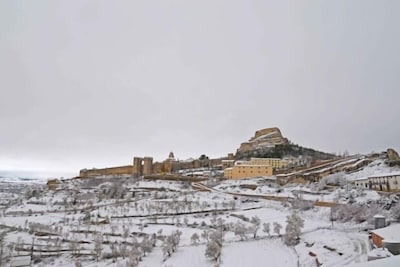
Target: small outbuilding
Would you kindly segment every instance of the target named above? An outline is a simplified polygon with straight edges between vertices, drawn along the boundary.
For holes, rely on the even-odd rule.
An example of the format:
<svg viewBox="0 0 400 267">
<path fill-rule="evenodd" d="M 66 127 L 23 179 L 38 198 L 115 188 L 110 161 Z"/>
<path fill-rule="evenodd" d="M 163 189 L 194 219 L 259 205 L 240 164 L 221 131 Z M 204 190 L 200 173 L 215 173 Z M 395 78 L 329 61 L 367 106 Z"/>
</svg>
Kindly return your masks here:
<svg viewBox="0 0 400 267">
<path fill-rule="evenodd" d="M 400 254 L 400 224 L 392 224 L 392 225 L 382 228 L 376 229 L 371 231 L 371 236 L 373 244 L 377 247 L 383 247 L 387 248 L 390 252 L 396 255 Z"/>
<path fill-rule="evenodd" d="M 385 216 L 381 215 L 375 215 L 374 218 L 374 228 L 377 229 L 386 227 L 386 220 Z"/>
</svg>

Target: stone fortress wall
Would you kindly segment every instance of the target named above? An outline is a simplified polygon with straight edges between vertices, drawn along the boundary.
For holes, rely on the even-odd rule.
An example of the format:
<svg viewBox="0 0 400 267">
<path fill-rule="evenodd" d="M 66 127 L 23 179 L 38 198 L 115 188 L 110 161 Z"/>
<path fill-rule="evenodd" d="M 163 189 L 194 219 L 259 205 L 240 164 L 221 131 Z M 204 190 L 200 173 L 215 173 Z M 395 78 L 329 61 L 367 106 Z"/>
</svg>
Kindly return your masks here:
<svg viewBox="0 0 400 267">
<path fill-rule="evenodd" d="M 96 169 L 97 168 L 89 169 L 84 169 L 80 170 L 79 178 L 89 178 L 99 176 L 107 176 L 130 175 L 134 177 L 138 177 L 143 176 L 154 174 L 164 174 L 178 172 L 179 170 L 190 169 L 194 169 L 198 168 L 216 166 L 221 165 L 224 158 L 212 159 L 205 158 L 186 161 L 177 161 L 172 155 L 162 162 L 157 162 L 153 163 L 153 157 L 133 157 L 133 165 L 122 166 L 116 167 Z"/>
<path fill-rule="evenodd" d="M 122 166 L 107 168 L 98 169 L 94 168 L 95 169 L 86 169 L 80 170 L 80 172 L 79 177 L 83 178 L 87 178 L 99 176 L 106 176 L 119 175 L 132 174 L 132 170 L 133 166 L 132 165 L 128 165 L 126 166 Z"/>
</svg>

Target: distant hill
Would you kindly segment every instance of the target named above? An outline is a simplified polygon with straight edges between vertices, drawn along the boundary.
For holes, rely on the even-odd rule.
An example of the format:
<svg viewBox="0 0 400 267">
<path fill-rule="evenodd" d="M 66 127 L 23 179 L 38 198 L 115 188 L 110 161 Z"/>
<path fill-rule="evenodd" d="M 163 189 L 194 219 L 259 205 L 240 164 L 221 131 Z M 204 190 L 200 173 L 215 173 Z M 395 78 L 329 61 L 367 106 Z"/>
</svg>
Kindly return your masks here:
<svg viewBox="0 0 400 267">
<path fill-rule="evenodd" d="M 60 172 L 56 172 L 24 171 L 20 171 L 14 170 L 16 171 L 6 170 L 0 170 L 0 181 L 5 182 L 5 181 L 10 182 L 44 182 L 48 179 L 60 178 L 61 176 L 67 178 L 69 177 L 73 177 L 73 173 Z"/>
<path fill-rule="evenodd" d="M 296 144 L 291 143 L 287 138 L 283 137 L 279 128 L 275 127 L 271 128 L 268 128 L 256 131 L 255 135 L 247 142 L 242 143 L 237 151 L 235 155 L 236 159 L 241 159 L 253 157 L 278 158 L 289 157 L 297 157 L 302 156 L 311 158 L 313 160 L 327 160 L 336 158 L 336 156 L 332 154 L 319 151 L 315 150 L 311 148 L 306 148 Z"/>
</svg>

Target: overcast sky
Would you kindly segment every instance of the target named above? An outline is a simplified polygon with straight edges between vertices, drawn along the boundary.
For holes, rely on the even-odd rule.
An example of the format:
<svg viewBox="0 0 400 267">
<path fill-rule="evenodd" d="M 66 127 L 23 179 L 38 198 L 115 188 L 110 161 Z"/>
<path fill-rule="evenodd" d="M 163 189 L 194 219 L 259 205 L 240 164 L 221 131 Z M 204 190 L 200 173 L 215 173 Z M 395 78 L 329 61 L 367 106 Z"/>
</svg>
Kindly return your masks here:
<svg viewBox="0 0 400 267">
<path fill-rule="evenodd" d="M 131 164 L 133 156 L 154 156 L 156 160 L 164 160 L 171 150 L 181 159 L 207 154 L 214 157 L 236 151 L 241 142 L 248 140 L 257 129 L 276 126 L 293 142 L 327 152 L 365 153 L 384 150 L 390 146 L 400 151 L 400 15 L 400 1 L 265 1 L 204 1 L 98 1 L 12 1 L 2 0 L 0 7 L 0 169 L 67 171 L 78 172 L 81 168 L 101 167 Z"/>
</svg>

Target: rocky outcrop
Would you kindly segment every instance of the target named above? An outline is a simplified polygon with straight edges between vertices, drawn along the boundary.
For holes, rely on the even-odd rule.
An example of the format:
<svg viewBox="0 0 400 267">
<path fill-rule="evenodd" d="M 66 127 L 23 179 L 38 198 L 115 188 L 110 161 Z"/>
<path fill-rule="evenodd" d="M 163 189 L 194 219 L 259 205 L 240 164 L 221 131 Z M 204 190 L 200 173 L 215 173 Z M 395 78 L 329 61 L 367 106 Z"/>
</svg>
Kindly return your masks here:
<svg viewBox="0 0 400 267">
<path fill-rule="evenodd" d="M 255 132 L 255 135 L 247 142 L 242 143 L 236 152 L 235 157 L 236 160 L 245 159 L 250 159 L 251 157 L 264 158 L 277 158 L 292 157 L 304 159 L 309 158 L 311 162 L 315 161 L 335 159 L 335 155 L 300 146 L 289 142 L 287 138 L 283 137 L 280 128 L 274 127 L 259 130 Z"/>
<path fill-rule="evenodd" d="M 267 128 L 256 131 L 255 135 L 247 142 L 242 143 L 237 151 L 237 153 L 243 153 L 260 149 L 267 148 L 271 148 L 281 144 L 286 144 L 288 143 L 288 139 L 283 137 L 279 128 L 275 127 L 271 128 Z"/>
<path fill-rule="evenodd" d="M 387 160 L 385 161 L 387 165 L 389 165 L 391 167 L 396 166 L 400 166 L 400 159 L 399 155 L 394 149 L 390 148 L 388 148 L 386 154 Z"/>
<path fill-rule="evenodd" d="M 388 148 L 387 151 L 387 157 L 389 161 L 400 161 L 400 159 L 399 155 L 394 149 L 390 148 Z"/>
</svg>

